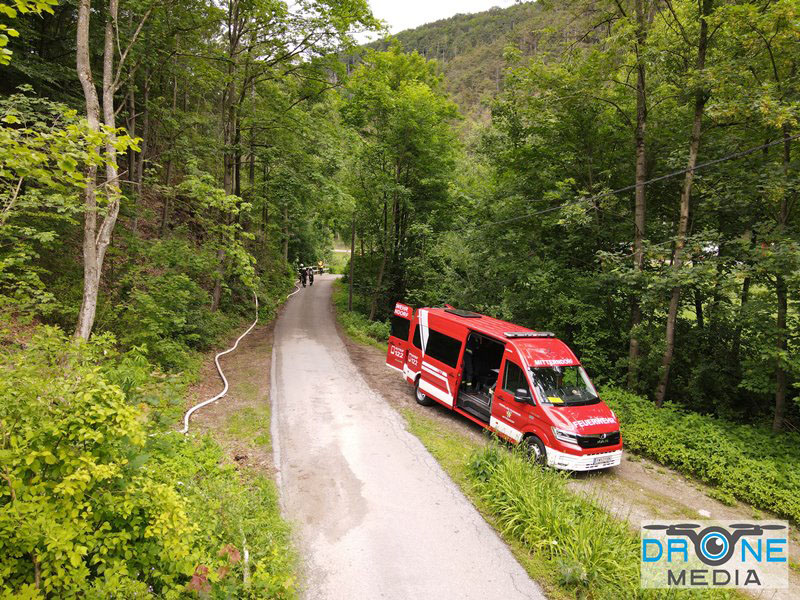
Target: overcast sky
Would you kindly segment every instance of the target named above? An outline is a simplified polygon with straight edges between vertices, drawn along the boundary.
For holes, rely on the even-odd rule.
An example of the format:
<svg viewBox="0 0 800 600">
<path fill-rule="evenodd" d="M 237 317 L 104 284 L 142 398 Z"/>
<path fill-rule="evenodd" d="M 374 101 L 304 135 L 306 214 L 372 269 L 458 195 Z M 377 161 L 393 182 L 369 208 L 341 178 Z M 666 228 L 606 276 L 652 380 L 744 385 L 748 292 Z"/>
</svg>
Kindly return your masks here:
<svg viewBox="0 0 800 600">
<path fill-rule="evenodd" d="M 427 23 L 450 17 L 458 13 L 471 13 L 485 11 L 495 6 L 508 7 L 515 3 L 515 0 L 369 0 L 374 16 L 388 23 L 392 34 Z"/>
</svg>

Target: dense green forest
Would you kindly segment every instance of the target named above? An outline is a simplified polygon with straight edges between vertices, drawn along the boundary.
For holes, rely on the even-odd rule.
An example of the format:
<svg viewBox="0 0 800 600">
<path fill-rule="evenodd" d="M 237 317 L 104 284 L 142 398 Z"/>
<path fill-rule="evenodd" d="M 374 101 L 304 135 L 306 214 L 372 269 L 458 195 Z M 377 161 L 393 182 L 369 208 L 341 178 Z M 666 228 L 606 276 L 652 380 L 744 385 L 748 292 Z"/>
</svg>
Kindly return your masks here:
<svg viewBox="0 0 800 600">
<path fill-rule="evenodd" d="M 141 597 L 293 597 L 291 553 L 270 481 L 247 481 L 221 463 L 221 450 L 208 438 L 185 438 L 173 432 L 204 354 L 232 334 L 259 296 L 262 317 L 270 318 L 293 284 L 296 264 L 326 258 L 337 235 L 355 249 L 346 271 L 354 311 L 380 333 L 397 299 L 416 306 L 450 303 L 558 334 L 573 348 L 597 382 L 633 393 L 617 410 L 649 424 L 687 409 L 719 418 L 707 430 L 718 440 L 739 428 L 780 430 L 800 428 L 800 218 L 799 214 L 800 8 L 796 0 L 580 0 L 528 3 L 438 22 L 362 49 L 353 35 L 380 28 L 365 0 L 191 0 L 0 0 L 0 439 L 0 598 Z M 698 474 L 640 431 L 632 436 L 639 450 Z M 794 517 L 797 509 L 773 494 L 760 505 Z M 729 481 L 723 493 L 748 500 L 753 491 Z M 704 464 L 700 478 L 718 483 L 725 476 Z M 250 566 L 241 561 L 243 539 L 250 540 Z M 778 481 L 794 476 L 767 464 Z"/>
<path fill-rule="evenodd" d="M 417 190 L 397 175 L 415 170 L 419 152 L 406 151 L 412 137 L 379 151 L 392 159 L 369 171 L 385 177 L 390 187 L 377 196 L 366 187 L 357 212 L 356 284 L 366 314 L 383 318 L 398 298 L 419 306 L 449 302 L 557 333 L 576 349 L 597 380 L 647 395 L 660 404 L 670 399 L 696 410 L 747 422 L 768 420 L 776 431 L 798 423 L 798 221 L 797 210 L 798 27 L 796 2 L 579 2 L 516 6 L 511 14 L 545 20 L 553 9 L 555 24 L 567 19 L 570 28 L 543 34 L 534 57 L 527 45 L 506 45 L 503 87 L 492 101 L 490 123 L 456 128 L 460 135 L 447 142 L 448 154 L 438 153 L 441 198 L 431 210 L 432 190 Z M 436 30 L 449 40 L 474 18 L 479 25 L 467 48 L 478 46 L 480 36 L 510 28 L 505 11 L 492 11 L 473 17 L 461 16 L 403 34 L 402 39 L 429 51 Z M 419 127 L 414 148 L 434 148 L 440 137 L 432 127 Z M 375 118 L 369 131 L 385 131 L 377 143 L 362 135 L 368 149 L 391 139 L 391 124 Z M 354 72 L 354 83 L 376 67 L 369 60 Z M 405 80 L 394 89 L 396 98 L 405 92 Z M 433 175 L 421 175 L 411 180 L 435 182 Z M 370 165 L 368 150 L 360 164 Z"/>
</svg>

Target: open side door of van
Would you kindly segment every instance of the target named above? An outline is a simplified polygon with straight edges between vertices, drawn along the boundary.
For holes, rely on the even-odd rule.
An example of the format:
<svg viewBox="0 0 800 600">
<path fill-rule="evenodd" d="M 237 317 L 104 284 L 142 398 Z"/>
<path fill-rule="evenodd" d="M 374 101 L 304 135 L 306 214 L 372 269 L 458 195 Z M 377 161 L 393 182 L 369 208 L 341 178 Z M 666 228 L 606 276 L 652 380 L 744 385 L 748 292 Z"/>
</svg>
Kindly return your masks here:
<svg viewBox="0 0 800 600">
<path fill-rule="evenodd" d="M 408 348 L 411 318 L 413 313 L 413 309 L 407 305 L 397 302 L 391 322 L 391 331 L 388 343 L 388 348 L 386 362 L 387 365 L 402 372 Z"/>
</svg>

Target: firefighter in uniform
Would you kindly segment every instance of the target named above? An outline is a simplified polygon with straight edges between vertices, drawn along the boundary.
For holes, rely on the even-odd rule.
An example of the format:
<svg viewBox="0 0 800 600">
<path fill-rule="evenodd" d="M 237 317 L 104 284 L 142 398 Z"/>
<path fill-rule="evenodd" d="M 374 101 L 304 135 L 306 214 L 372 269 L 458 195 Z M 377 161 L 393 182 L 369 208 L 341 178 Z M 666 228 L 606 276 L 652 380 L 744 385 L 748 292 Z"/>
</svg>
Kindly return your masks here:
<svg viewBox="0 0 800 600">
<path fill-rule="evenodd" d="M 463 382 L 465 388 L 470 388 L 471 391 L 477 391 L 478 375 L 475 368 L 475 353 L 480 346 L 480 340 L 474 335 L 470 335 L 467 342 L 464 355 L 464 373 Z"/>
</svg>

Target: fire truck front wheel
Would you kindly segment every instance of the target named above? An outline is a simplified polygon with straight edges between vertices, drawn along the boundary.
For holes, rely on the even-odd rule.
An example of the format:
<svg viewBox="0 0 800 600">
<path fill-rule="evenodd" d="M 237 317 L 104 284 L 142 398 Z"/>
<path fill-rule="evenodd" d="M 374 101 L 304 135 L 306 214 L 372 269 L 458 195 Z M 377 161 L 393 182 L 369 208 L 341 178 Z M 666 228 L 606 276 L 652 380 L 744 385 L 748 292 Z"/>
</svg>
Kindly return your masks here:
<svg viewBox="0 0 800 600">
<path fill-rule="evenodd" d="M 414 393 L 417 403 L 423 406 L 430 406 L 434 404 L 434 401 L 425 395 L 425 394 L 419 387 L 420 380 L 419 376 L 415 381 L 414 389 Z"/>
<path fill-rule="evenodd" d="M 543 466 L 547 464 L 547 458 L 546 449 L 542 441 L 536 435 L 528 435 L 522 439 L 521 444 L 522 447 L 528 455 L 531 462 Z"/>
</svg>

